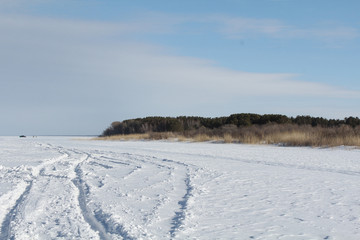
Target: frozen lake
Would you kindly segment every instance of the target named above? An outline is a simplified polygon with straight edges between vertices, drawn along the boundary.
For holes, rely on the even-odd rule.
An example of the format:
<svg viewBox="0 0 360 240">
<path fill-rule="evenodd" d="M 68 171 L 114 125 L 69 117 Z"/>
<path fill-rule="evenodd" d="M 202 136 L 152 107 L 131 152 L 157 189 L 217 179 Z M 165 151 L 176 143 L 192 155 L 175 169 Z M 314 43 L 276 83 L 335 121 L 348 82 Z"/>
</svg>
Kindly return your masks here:
<svg viewBox="0 0 360 240">
<path fill-rule="evenodd" d="M 360 150 L 348 148 L 328 148 L 282 147 L 262 145 L 166 142 L 158 141 L 110 142 L 72 139 L 68 137 L 44 137 L 32 138 L 0 137 L 0 203 L 1 239 L 268 239 L 360 239 Z"/>
</svg>

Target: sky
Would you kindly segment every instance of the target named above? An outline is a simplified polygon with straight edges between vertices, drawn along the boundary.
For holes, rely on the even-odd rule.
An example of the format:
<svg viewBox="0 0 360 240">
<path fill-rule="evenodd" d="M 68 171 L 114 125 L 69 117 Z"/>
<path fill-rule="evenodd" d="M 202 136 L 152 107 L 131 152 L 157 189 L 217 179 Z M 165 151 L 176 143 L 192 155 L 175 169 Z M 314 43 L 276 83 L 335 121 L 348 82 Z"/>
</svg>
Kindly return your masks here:
<svg viewBox="0 0 360 240">
<path fill-rule="evenodd" d="M 150 116 L 194 116 L 213 117 L 226 116 L 236 113 L 283 114 L 288 116 L 307 115 L 319 117 L 342 119 L 351 116 L 360 116 L 360 73 L 358 65 L 360 61 L 360 1 L 314 0 L 163 0 L 61 0 L 0 0 L 0 135 L 98 135 L 114 121 Z"/>
</svg>

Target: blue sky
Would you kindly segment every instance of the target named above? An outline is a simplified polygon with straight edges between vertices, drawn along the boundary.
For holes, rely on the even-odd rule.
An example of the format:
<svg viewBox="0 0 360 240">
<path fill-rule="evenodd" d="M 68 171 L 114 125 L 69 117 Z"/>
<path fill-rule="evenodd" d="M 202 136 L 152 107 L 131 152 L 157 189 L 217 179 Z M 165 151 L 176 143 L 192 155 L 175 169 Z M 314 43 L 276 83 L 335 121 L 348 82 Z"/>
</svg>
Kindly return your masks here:
<svg viewBox="0 0 360 240">
<path fill-rule="evenodd" d="M 360 58 L 360 5 L 360 1 L 282 0 L 165 1 L 65 0 L 0 0 L 0 107 L 1 111 L 0 135 L 85 134 L 99 134 L 113 121 L 146 116 L 170 116 L 191 115 L 215 117 L 244 112 L 285 114 L 289 116 L 308 115 L 332 118 L 343 118 L 349 116 L 360 116 L 360 86 L 358 65 Z"/>
</svg>

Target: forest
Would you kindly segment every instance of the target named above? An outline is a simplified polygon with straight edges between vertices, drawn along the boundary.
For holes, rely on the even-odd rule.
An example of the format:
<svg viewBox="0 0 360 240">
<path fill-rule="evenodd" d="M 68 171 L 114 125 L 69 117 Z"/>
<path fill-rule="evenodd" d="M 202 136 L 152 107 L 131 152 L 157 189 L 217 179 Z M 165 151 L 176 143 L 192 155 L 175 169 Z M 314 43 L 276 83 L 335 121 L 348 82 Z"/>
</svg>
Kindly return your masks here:
<svg viewBox="0 0 360 240">
<path fill-rule="evenodd" d="M 218 117 L 212 118 L 179 116 L 181 117 L 151 117 L 132 119 L 121 121 L 114 121 L 108 128 L 104 130 L 101 136 L 106 136 L 119 135 L 168 132 L 188 134 L 191 133 L 206 133 L 221 134 L 225 132 L 227 133 L 234 134 L 238 129 L 254 126 L 276 125 L 297 126 L 310 126 L 314 128 L 318 127 L 323 128 L 338 128 L 342 126 L 347 126 L 353 128 L 360 126 L 360 119 L 357 117 L 349 117 L 341 120 L 339 119 L 328 119 L 320 117 L 302 116 L 292 117 L 288 117 L 284 115 L 276 114 L 264 114 L 264 115 L 249 113 L 242 113 L 238 114 L 234 114 L 226 117 Z"/>
</svg>

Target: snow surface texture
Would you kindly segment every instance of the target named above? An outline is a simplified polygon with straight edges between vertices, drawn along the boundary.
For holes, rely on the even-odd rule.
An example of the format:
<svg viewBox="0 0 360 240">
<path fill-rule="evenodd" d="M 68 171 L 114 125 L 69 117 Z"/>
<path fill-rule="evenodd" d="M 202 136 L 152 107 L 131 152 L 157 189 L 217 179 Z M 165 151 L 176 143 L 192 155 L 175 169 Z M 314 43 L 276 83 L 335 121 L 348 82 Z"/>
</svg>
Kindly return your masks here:
<svg viewBox="0 0 360 240">
<path fill-rule="evenodd" d="M 1 230 L 0 239 L 348 239 L 360 239 L 360 150 L 347 148 L 334 148 L 322 149 L 230 144 L 188 143 L 153 141 L 121 142 L 81 141 L 63 137 L 46 137 L 32 138 L 0 137 L 0 214 Z"/>
</svg>

